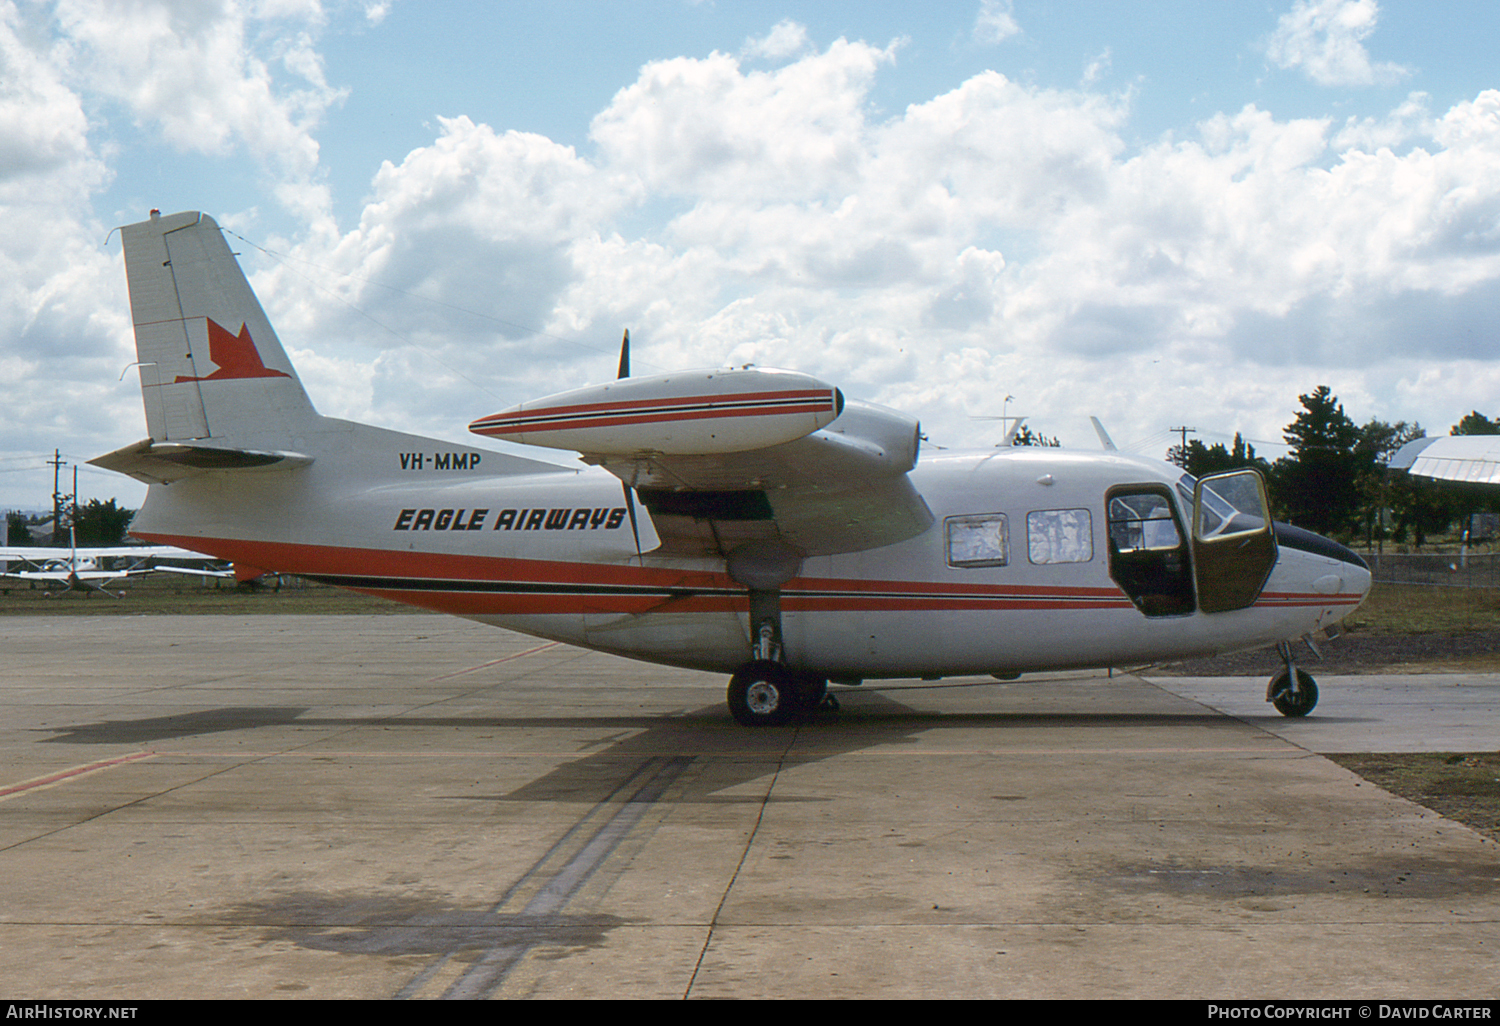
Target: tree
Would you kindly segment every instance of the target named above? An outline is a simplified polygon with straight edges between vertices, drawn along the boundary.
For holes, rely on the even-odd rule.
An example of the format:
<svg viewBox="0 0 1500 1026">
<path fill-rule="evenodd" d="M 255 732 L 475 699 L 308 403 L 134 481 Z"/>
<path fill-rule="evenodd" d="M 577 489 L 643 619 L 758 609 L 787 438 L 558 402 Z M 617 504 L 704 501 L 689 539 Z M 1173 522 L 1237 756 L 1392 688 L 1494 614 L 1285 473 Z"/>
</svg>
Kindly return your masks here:
<svg viewBox="0 0 1500 1026">
<path fill-rule="evenodd" d="M 1465 435 L 1500 435 L 1500 419 L 1492 420 L 1482 415 L 1476 410 L 1464 416 L 1450 431 L 1450 435 L 1456 436 Z"/>
<path fill-rule="evenodd" d="M 1427 535 L 1445 532 L 1459 513 L 1461 500 L 1448 488 L 1437 482 L 1426 479 L 1400 475 L 1401 480 L 1392 482 L 1392 508 L 1397 518 L 1392 538 L 1400 543 L 1411 537 L 1415 546 L 1420 547 L 1425 543 Z"/>
<path fill-rule="evenodd" d="M 77 507 L 74 519 L 74 526 L 77 545 L 116 545 L 123 541 L 128 527 L 136 511 L 117 507 L 115 499 L 102 503 L 97 499 L 91 499 L 86 506 Z"/>
<path fill-rule="evenodd" d="M 1196 439 L 1189 440 L 1185 446 L 1175 446 L 1170 449 L 1167 456 L 1169 462 L 1175 463 L 1195 477 L 1202 477 L 1213 473 L 1250 468 L 1255 469 L 1268 476 L 1271 469 L 1270 463 L 1256 455 L 1253 445 L 1246 443 L 1240 434 L 1236 432 L 1231 449 L 1226 449 L 1221 442 L 1208 446 Z"/>
<path fill-rule="evenodd" d="M 1039 433 L 1033 433 L 1029 426 L 1023 424 L 1013 437 L 1011 445 L 1016 446 L 1044 446 L 1057 447 L 1061 445 L 1060 441 L 1056 438 L 1050 438 Z"/>
<path fill-rule="evenodd" d="M 6 514 L 8 529 L 8 544 L 12 546 L 30 546 L 35 544 L 34 540 L 29 529 L 25 515 L 18 511 L 11 511 Z"/>
<path fill-rule="evenodd" d="M 1357 452 L 1361 433 L 1326 385 L 1319 385 L 1312 393 L 1298 396 L 1303 408 L 1283 433 L 1292 453 L 1273 464 L 1273 493 L 1287 521 L 1322 534 L 1348 533 L 1355 523 L 1361 500 L 1359 489 L 1361 473 L 1373 461 L 1369 451 Z"/>
<path fill-rule="evenodd" d="M 1389 508 L 1396 512 L 1399 522 L 1407 522 L 1419 503 L 1406 474 L 1393 481 L 1387 468 L 1391 457 L 1407 442 L 1426 435 L 1419 424 L 1408 424 L 1402 421 L 1392 424 L 1372 419 L 1360 429 L 1354 452 L 1359 457 L 1357 486 L 1360 498 L 1360 515 L 1367 546 L 1373 546 L 1376 525 L 1381 521 L 1381 510 Z"/>
</svg>

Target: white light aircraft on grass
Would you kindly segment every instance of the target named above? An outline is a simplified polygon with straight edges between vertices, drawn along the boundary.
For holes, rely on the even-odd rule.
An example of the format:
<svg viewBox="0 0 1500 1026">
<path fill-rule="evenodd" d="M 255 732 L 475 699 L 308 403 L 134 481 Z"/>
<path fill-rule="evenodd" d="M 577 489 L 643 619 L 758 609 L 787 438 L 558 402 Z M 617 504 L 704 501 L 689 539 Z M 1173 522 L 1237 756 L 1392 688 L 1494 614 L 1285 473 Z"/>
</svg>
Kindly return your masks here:
<svg viewBox="0 0 1500 1026">
<path fill-rule="evenodd" d="M 119 594 L 108 591 L 105 586 L 114 581 L 167 569 L 161 565 L 146 565 L 162 559 L 193 560 L 201 562 L 210 557 L 174 546 L 116 546 L 79 548 L 74 545 L 69 547 L 0 547 L 0 579 L 62 586 L 62 590 L 97 591 L 118 598 Z M 106 566 L 106 562 L 124 562 L 121 566 Z M 12 562 L 23 564 L 20 569 L 10 568 Z"/>
<path fill-rule="evenodd" d="M 573 468 L 318 415 L 215 222 L 197 212 L 152 217 L 122 230 L 149 437 L 92 461 L 150 484 L 132 533 L 263 570 L 290 573 L 568 643 L 663 664 L 730 673 L 729 709 L 741 724 L 780 724 L 820 705 L 829 685 L 883 678 L 986 674 L 1008 680 L 1025 671 L 1136 665 L 1277 644 L 1286 663 L 1266 695 L 1286 715 L 1305 715 L 1317 700 L 1314 680 L 1293 665 L 1290 642 L 1334 626 L 1363 600 L 1371 574 L 1356 554 L 1322 537 L 1271 522 L 1261 478 L 1249 471 L 1194 481 L 1172 465 L 1118 453 L 1009 448 L 919 456 L 919 423 L 904 413 L 845 398 L 838 389 L 802 373 L 748 368 L 626 378 L 611 382 L 534 401 L 470 424 L 475 434 L 582 454 Z"/>
</svg>

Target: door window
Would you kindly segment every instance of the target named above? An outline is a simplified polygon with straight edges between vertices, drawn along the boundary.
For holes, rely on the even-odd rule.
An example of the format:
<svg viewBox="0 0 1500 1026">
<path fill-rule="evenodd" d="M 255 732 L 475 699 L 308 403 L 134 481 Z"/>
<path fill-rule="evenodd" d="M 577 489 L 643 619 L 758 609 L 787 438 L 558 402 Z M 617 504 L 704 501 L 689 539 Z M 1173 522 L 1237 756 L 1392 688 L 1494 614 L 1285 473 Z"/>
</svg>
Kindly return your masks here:
<svg viewBox="0 0 1500 1026">
<path fill-rule="evenodd" d="M 1257 599 L 1277 561 L 1277 550 L 1264 483 L 1259 474 L 1250 469 L 1205 477 L 1195 483 L 1192 545 L 1199 604 L 1205 614 L 1249 607 Z"/>
</svg>

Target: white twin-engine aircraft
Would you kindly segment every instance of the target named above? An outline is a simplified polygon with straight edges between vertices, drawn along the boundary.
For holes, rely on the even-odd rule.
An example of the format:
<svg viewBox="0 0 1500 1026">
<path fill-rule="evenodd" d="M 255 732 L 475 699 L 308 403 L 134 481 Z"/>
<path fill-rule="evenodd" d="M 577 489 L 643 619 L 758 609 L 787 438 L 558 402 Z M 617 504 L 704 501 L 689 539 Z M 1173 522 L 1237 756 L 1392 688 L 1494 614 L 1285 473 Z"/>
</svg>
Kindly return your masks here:
<svg viewBox="0 0 1500 1026">
<path fill-rule="evenodd" d="M 215 222 L 199 212 L 152 217 L 122 230 L 149 438 L 92 461 L 151 484 L 132 533 L 268 572 L 289 573 L 555 640 L 657 663 L 730 673 L 728 707 L 740 724 L 782 724 L 828 701 L 827 686 L 883 678 L 986 674 L 1005 680 L 1027 671 L 1136 665 L 1277 644 L 1286 664 L 1266 696 L 1286 715 L 1305 715 L 1318 697 L 1313 679 L 1293 665 L 1289 641 L 1316 635 L 1348 615 L 1367 593 L 1371 575 L 1359 557 L 1336 542 L 1270 521 L 1263 482 L 1248 470 L 1195 481 L 1170 464 L 1122 455 L 1021 447 L 919 456 L 919 424 L 906 414 L 845 398 L 837 389 L 801 373 L 749 368 L 629 378 L 579 389 L 480 419 L 469 427 L 479 435 L 581 453 L 584 466 L 566 467 L 319 416 Z"/>
</svg>

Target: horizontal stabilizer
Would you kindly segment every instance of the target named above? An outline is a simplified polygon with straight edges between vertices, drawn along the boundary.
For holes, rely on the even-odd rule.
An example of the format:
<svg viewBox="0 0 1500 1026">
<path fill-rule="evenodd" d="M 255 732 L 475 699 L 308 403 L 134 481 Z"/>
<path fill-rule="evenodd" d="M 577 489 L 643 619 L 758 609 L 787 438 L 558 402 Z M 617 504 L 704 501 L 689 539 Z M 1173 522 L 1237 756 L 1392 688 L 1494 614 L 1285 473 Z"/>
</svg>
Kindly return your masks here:
<svg viewBox="0 0 1500 1026">
<path fill-rule="evenodd" d="M 156 442 L 146 439 L 89 461 L 92 465 L 122 473 L 148 484 L 167 483 L 194 475 L 209 472 L 286 471 L 309 465 L 313 462 L 313 457 L 293 452 L 221 448 L 201 445 Z"/>
</svg>

